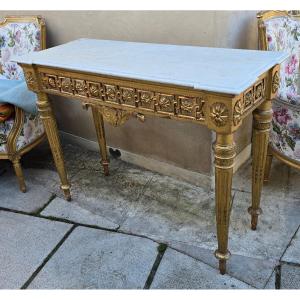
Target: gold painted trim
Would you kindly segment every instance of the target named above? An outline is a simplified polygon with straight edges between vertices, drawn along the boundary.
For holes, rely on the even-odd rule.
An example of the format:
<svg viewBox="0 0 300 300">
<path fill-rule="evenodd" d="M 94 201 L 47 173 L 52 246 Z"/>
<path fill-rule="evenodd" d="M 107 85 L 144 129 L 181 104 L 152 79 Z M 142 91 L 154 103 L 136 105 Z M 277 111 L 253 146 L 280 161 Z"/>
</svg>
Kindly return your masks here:
<svg viewBox="0 0 300 300">
<path fill-rule="evenodd" d="M 297 161 L 288 157 L 277 150 L 270 144 L 269 143 L 269 147 L 271 154 L 279 160 L 283 162 L 289 166 L 297 169 L 300 170 L 300 162 Z"/>
<path fill-rule="evenodd" d="M 238 95 L 215 93 L 200 90 L 196 90 L 190 87 L 186 87 L 139 80 L 132 80 L 124 78 L 57 68 L 24 64 L 20 63 L 25 72 L 28 88 L 36 93 L 40 91 L 50 94 L 58 95 L 73 99 L 81 99 L 85 106 L 99 106 L 126 111 L 131 114 L 154 115 L 163 118 L 194 122 L 208 127 L 222 133 L 230 133 L 238 129 L 244 118 L 248 115 L 264 101 L 267 94 L 266 87 L 266 83 L 269 72 L 262 74 L 254 84 Z M 226 116 L 222 114 L 222 120 L 218 120 L 218 108 L 224 108 Z M 251 100 L 247 95 L 252 92 Z M 272 70 L 278 68 L 275 66 Z"/>
</svg>

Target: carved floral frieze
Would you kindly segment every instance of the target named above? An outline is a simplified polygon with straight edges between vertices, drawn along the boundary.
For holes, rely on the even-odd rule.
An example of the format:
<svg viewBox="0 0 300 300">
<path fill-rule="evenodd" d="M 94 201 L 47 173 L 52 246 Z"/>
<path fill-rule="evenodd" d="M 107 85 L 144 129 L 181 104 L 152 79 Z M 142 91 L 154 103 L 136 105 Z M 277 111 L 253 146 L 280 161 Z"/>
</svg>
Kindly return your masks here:
<svg viewBox="0 0 300 300">
<path fill-rule="evenodd" d="M 171 116 L 173 115 L 184 118 L 191 118 L 203 122 L 205 121 L 205 114 L 204 110 L 205 104 L 205 100 L 201 97 L 192 97 L 174 94 L 168 94 L 147 90 L 143 90 L 136 88 L 103 83 L 105 82 L 96 82 L 69 77 L 58 76 L 46 73 L 40 73 L 42 85 L 42 89 L 58 92 L 62 94 L 71 94 L 77 96 L 82 96 L 87 98 L 98 99 L 107 102 L 117 103 L 126 106 L 159 113 Z"/>
</svg>

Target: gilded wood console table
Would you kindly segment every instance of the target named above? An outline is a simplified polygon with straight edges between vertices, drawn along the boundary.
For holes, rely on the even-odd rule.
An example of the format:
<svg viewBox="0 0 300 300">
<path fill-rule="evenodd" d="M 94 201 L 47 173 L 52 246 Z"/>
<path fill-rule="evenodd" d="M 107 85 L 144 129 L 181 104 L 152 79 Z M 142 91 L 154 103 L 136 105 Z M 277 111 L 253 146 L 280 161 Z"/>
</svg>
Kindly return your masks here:
<svg viewBox="0 0 300 300">
<path fill-rule="evenodd" d="M 168 45 L 85 39 L 80 39 L 56 47 L 26 55 L 15 60 L 23 67 L 28 88 L 37 93 L 39 113 L 44 125 L 61 182 L 61 186 L 66 198 L 70 201 L 70 186 L 65 169 L 56 123 L 47 94 L 53 94 L 80 100 L 83 104 L 91 107 L 98 139 L 105 174 L 108 175 L 109 159 L 107 153 L 103 121 L 107 121 L 116 126 L 124 123 L 131 116 L 143 117 L 148 115 L 190 122 L 206 126 L 216 132 L 215 153 L 215 192 L 218 247 L 215 254 L 219 261 L 219 267 L 222 274 L 226 273 L 226 261 L 230 255 L 228 248 L 228 230 L 232 199 L 231 192 L 233 168 L 235 155 L 235 146 L 232 134 L 239 128 L 245 117 L 254 112 L 253 147 L 252 204 L 249 209 L 252 230 L 256 229 L 258 216 L 261 212 L 260 199 L 270 124 L 272 116 L 271 100 L 276 94 L 279 84 L 279 64 L 288 57 L 285 53 L 261 51 Z"/>
</svg>

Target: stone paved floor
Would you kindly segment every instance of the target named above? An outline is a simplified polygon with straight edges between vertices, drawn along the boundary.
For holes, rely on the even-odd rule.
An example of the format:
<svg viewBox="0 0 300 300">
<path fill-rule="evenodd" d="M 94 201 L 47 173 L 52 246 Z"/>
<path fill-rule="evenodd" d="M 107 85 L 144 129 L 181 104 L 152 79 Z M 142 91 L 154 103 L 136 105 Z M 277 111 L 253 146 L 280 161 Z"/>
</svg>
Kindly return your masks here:
<svg viewBox="0 0 300 300">
<path fill-rule="evenodd" d="M 262 199 L 263 214 L 260 218 L 257 231 L 251 231 L 249 226 L 250 218 L 246 210 L 250 203 L 250 184 L 251 166 L 249 161 L 235 174 L 229 245 L 232 255 L 228 265 L 228 274 L 223 276 L 218 273 L 216 260 L 213 255 L 217 242 L 216 238 L 213 195 L 193 185 L 128 164 L 119 159 L 111 158 L 110 177 L 105 177 L 100 166 L 98 153 L 81 149 L 77 145 L 63 144 L 67 169 L 72 183 L 72 202 L 66 202 L 58 188 L 58 179 L 47 143 L 45 143 L 23 157 L 23 165 L 28 191 L 24 194 L 18 191 L 16 179 L 8 162 L 0 160 L 0 288 L 52 289 L 57 288 L 85 288 L 190 289 L 249 289 L 300 288 L 300 173 L 274 160 L 269 185 L 264 187 Z"/>
</svg>

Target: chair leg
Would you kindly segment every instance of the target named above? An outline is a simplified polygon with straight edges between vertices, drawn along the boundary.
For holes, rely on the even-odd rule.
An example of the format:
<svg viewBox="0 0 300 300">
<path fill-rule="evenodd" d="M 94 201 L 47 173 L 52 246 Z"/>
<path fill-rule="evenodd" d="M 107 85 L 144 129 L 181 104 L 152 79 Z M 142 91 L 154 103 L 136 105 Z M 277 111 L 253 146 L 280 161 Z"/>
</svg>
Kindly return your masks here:
<svg viewBox="0 0 300 300">
<path fill-rule="evenodd" d="M 26 187 L 24 178 L 22 168 L 20 163 L 20 159 L 15 159 L 12 161 L 15 173 L 17 177 L 20 189 L 24 194 L 26 191 Z"/>
<path fill-rule="evenodd" d="M 273 158 L 273 155 L 270 149 L 270 147 L 268 147 L 268 150 L 266 159 L 264 175 L 264 183 L 268 183 L 269 181 L 270 171 Z"/>
</svg>

